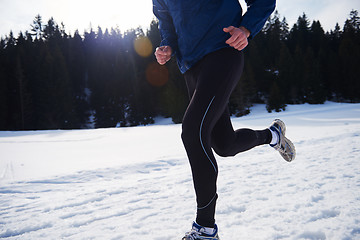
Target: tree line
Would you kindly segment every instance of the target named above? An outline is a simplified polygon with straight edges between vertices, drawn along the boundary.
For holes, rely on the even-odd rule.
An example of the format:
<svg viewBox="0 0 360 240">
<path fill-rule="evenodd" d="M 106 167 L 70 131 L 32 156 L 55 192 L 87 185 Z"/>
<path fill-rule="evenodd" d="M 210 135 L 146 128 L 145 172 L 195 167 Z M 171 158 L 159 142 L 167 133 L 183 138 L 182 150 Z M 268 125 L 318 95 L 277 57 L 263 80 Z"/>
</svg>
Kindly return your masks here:
<svg viewBox="0 0 360 240">
<path fill-rule="evenodd" d="M 174 123 L 180 123 L 188 102 L 187 92 L 183 76 L 178 70 L 174 58 L 164 66 L 158 65 L 153 54 L 154 49 L 160 42 L 158 23 L 153 21 L 145 32 L 141 27 L 121 32 L 118 28 L 90 30 L 80 34 L 78 30 L 72 35 L 67 33 L 63 24 L 58 25 L 52 17 L 44 24 L 41 15 L 36 15 L 30 30 L 15 37 L 12 32 L 0 41 L 0 130 L 72 129 L 134 126 L 152 124 L 156 116 L 171 117 Z M 245 51 L 245 64 L 244 73 L 231 97 L 229 105 L 232 114 L 239 116 L 250 113 L 253 103 L 265 103 L 269 112 L 285 110 L 287 104 L 320 104 L 326 101 L 353 102 L 360 102 L 360 21 L 357 10 L 352 10 L 342 30 L 338 24 L 329 32 L 324 31 L 319 21 L 310 21 L 304 13 L 290 29 L 285 17 L 281 18 L 277 11 L 268 20 L 264 28 L 249 44 Z"/>
</svg>

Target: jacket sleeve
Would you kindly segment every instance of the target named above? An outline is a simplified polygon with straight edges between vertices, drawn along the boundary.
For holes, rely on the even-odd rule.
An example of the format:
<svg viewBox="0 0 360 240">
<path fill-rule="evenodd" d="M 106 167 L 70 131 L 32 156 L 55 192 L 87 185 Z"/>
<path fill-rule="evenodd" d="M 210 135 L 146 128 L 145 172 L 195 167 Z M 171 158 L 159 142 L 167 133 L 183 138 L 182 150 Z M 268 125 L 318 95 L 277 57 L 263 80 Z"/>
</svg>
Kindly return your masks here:
<svg viewBox="0 0 360 240">
<path fill-rule="evenodd" d="M 242 20 L 241 25 L 248 29 L 251 33 L 250 38 L 254 37 L 256 34 L 260 32 L 268 18 L 274 10 L 276 5 L 276 0 L 245 0 L 247 5 L 248 6 L 247 11 L 244 15 Z"/>
<path fill-rule="evenodd" d="M 164 3 L 163 0 L 153 0 L 153 12 L 159 21 L 159 29 L 161 37 L 161 41 L 160 46 L 170 46 L 173 50 L 174 53 L 177 49 L 177 37 L 174 26 L 173 21 L 168 9 Z"/>
</svg>

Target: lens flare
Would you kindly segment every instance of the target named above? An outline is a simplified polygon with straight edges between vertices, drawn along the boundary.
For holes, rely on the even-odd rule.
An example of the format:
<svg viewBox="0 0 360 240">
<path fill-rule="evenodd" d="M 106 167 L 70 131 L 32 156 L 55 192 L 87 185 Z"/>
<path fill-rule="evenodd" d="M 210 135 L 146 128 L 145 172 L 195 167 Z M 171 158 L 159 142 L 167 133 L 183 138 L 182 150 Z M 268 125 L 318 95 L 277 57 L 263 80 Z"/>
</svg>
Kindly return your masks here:
<svg viewBox="0 0 360 240">
<path fill-rule="evenodd" d="M 153 50 L 153 46 L 151 42 L 148 37 L 142 36 L 138 36 L 134 41 L 134 46 L 136 53 L 142 57 L 147 57 L 151 55 Z"/>
<path fill-rule="evenodd" d="M 169 73 L 167 67 L 163 65 L 159 65 L 158 63 L 154 62 L 153 62 L 149 64 L 146 70 L 146 78 L 149 83 L 154 86 L 159 87 L 160 87 L 166 84 L 169 78 Z"/>
</svg>

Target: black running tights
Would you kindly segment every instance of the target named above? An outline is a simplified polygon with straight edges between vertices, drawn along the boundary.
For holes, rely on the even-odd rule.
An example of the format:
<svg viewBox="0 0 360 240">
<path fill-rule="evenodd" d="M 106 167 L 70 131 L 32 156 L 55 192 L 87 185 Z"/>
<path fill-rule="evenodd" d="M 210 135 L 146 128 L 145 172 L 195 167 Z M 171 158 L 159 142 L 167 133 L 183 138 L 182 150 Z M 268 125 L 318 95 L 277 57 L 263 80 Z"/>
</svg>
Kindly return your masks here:
<svg viewBox="0 0 360 240">
<path fill-rule="evenodd" d="M 243 71 L 243 53 L 232 48 L 224 48 L 207 55 L 188 71 L 184 74 L 190 98 L 190 102 L 183 119 L 182 128 L 182 138 L 188 157 L 191 167 L 192 172 L 197 204 L 197 213 L 196 222 L 201 225 L 207 227 L 214 227 L 215 219 L 215 208 L 217 196 L 216 184 L 218 172 L 218 167 L 212 149 L 220 156 L 233 156 L 240 152 L 248 150 L 256 146 L 270 142 L 271 138 L 271 134 L 269 130 L 256 131 L 249 129 L 239 129 L 235 131 L 232 126 L 229 113 L 228 106 L 229 97 L 237 84 Z"/>
</svg>

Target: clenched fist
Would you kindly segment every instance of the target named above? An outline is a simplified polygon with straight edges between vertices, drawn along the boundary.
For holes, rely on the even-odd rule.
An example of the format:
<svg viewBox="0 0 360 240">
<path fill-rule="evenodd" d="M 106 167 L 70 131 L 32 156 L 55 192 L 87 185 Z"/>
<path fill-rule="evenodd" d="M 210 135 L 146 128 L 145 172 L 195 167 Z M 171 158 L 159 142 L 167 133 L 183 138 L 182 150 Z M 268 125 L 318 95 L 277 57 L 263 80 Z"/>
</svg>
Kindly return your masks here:
<svg viewBox="0 0 360 240">
<path fill-rule="evenodd" d="M 172 54 L 172 50 L 170 46 L 160 46 L 162 47 L 157 47 L 155 53 L 156 58 L 158 63 L 162 65 L 163 65 L 171 59 Z"/>
<path fill-rule="evenodd" d="M 248 38 L 250 34 L 249 30 L 243 27 L 237 28 L 233 26 L 229 26 L 229 27 L 223 29 L 224 32 L 230 33 L 231 37 L 226 41 L 227 44 L 236 49 L 240 51 L 244 49 L 248 44 Z"/>
</svg>

